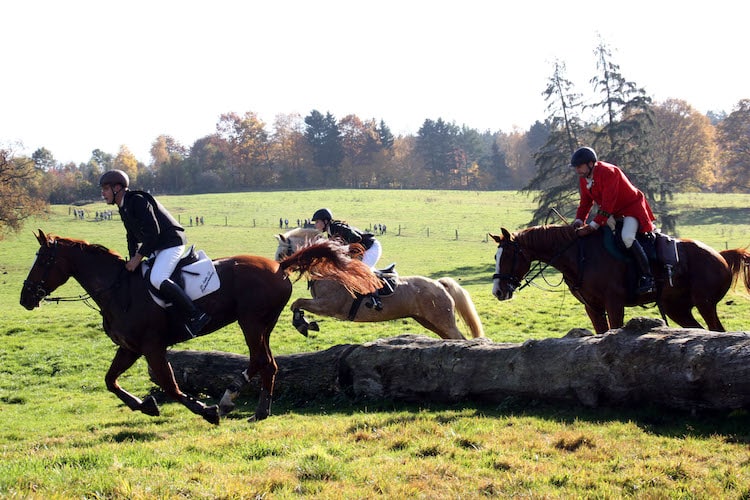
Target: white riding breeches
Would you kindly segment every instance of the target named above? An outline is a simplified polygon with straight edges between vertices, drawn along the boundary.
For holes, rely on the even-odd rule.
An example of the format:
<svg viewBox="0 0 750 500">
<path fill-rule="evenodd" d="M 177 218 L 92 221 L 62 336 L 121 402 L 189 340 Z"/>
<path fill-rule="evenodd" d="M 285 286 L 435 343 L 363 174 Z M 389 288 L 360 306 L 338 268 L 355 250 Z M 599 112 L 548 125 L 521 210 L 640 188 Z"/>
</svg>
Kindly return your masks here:
<svg viewBox="0 0 750 500">
<path fill-rule="evenodd" d="M 623 220 L 623 225 L 621 234 L 622 240 L 626 248 L 630 248 L 635 240 L 637 231 L 639 227 L 639 222 L 635 217 L 629 216 L 625 216 Z M 614 233 L 615 229 L 615 220 L 613 217 L 609 217 L 607 224 L 612 230 Z"/>
<path fill-rule="evenodd" d="M 371 247 L 365 251 L 362 260 L 365 264 L 374 269 L 376 265 L 382 254 L 382 247 L 379 241 L 375 239 Z"/>
<path fill-rule="evenodd" d="M 154 251 L 155 256 L 151 267 L 150 282 L 156 289 L 160 289 L 160 286 L 163 281 L 170 278 L 185 250 L 185 245 L 181 245 L 161 250 Z"/>
</svg>

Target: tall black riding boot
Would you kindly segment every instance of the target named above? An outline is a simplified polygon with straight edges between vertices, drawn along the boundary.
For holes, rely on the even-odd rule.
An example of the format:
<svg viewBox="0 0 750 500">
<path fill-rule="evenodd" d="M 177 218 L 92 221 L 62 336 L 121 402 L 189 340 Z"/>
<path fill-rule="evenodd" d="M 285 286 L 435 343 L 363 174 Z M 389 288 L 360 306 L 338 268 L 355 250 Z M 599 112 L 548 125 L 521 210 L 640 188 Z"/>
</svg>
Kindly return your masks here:
<svg viewBox="0 0 750 500">
<path fill-rule="evenodd" d="M 640 271 L 640 277 L 637 292 L 640 295 L 649 293 L 654 291 L 654 281 L 646 254 L 639 242 L 635 239 L 630 249 L 630 253 L 636 262 Z"/>
<path fill-rule="evenodd" d="M 164 298 L 173 303 L 186 319 L 185 326 L 188 333 L 192 337 L 197 336 L 203 328 L 211 319 L 209 315 L 199 310 L 194 304 L 181 287 L 171 280 L 167 279 L 162 282 L 160 286 L 160 291 Z"/>
</svg>

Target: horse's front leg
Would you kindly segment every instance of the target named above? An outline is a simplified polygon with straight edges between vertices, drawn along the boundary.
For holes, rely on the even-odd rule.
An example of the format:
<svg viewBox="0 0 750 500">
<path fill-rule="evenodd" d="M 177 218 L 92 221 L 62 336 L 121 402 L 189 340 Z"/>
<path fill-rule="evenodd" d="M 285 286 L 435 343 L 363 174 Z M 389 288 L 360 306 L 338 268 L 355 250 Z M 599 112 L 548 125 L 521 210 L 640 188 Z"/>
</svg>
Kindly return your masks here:
<svg viewBox="0 0 750 500">
<path fill-rule="evenodd" d="M 133 411 L 140 411 L 151 416 L 159 416 L 159 409 L 154 398 L 151 396 L 146 397 L 143 401 L 122 388 L 117 381 L 120 375 L 129 369 L 137 360 L 141 355 L 125 348 L 119 347 L 108 371 L 105 377 L 105 383 L 108 390 L 113 393 Z"/>
<path fill-rule="evenodd" d="M 595 308 L 585 303 L 585 309 L 587 314 L 591 321 L 593 326 L 596 333 L 599 334 L 606 332 L 609 328 L 609 324 L 605 310 Z"/>
<path fill-rule="evenodd" d="M 304 310 L 302 306 L 297 303 L 307 299 L 298 299 L 292 304 L 291 308 L 293 313 L 292 324 L 303 336 L 308 337 L 308 330 L 319 331 L 319 324 L 315 321 L 309 322 L 304 315 Z"/>
<path fill-rule="evenodd" d="M 160 351 L 145 355 L 153 376 L 157 383 L 168 396 L 184 405 L 194 413 L 199 415 L 212 424 L 218 425 L 220 421 L 219 410 L 217 405 L 208 406 L 195 398 L 184 393 L 180 390 L 175 379 L 172 368 L 166 358 L 166 349 L 161 349 Z"/>
</svg>

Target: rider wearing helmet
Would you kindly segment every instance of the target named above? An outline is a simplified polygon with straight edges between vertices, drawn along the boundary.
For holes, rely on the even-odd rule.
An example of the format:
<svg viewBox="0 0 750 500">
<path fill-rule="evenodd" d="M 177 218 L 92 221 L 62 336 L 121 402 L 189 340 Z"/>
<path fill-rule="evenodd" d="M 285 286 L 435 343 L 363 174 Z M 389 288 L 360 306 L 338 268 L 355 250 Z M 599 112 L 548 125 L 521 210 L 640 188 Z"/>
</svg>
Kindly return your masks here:
<svg viewBox="0 0 750 500">
<path fill-rule="evenodd" d="M 209 316 L 198 309 L 180 286 L 170 279 L 185 249 L 187 240 L 183 228 L 165 208 L 147 192 L 129 190 L 129 179 L 127 174 L 120 170 L 111 170 L 104 173 L 99 180 L 102 196 L 108 204 L 116 204 L 125 227 L 129 258 L 125 266 L 128 271 L 135 271 L 143 259 L 153 255 L 150 278 L 151 284 L 164 298 L 173 303 L 186 317 L 185 329 L 191 337 L 195 337 L 210 320 Z"/>
<path fill-rule="evenodd" d="M 576 150 L 571 156 L 570 165 L 579 176 L 580 201 L 573 224 L 578 236 L 587 236 L 603 225 L 608 224 L 614 231 L 616 219 L 623 219 L 621 235 L 623 243 L 636 262 L 641 272 L 638 288 L 639 295 L 654 291 L 654 280 L 650 270 L 648 259 L 642 247 L 636 238 L 636 232 L 646 233 L 654 230 L 654 216 L 644 194 L 631 183 L 620 168 L 612 164 L 598 160 L 596 153 L 591 147 L 583 147 Z M 583 225 L 595 203 L 598 208 L 589 225 Z"/>
<path fill-rule="evenodd" d="M 341 220 L 334 220 L 332 212 L 326 208 L 321 208 L 313 214 L 312 220 L 315 224 L 315 228 L 322 232 L 326 232 L 330 238 L 337 238 L 348 244 L 355 243 L 361 244 L 365 250 L 361 260 L 371 268 L 374 269 L 382 254 L 382 248 L 380 243 L 371 232 L 363 232 Z M 377 310 L 382 310 L 382 304 L 376 292 L 371 294 L 372 304 L 368 303 L 368 307 L 373 307 Z"/>
</svg>

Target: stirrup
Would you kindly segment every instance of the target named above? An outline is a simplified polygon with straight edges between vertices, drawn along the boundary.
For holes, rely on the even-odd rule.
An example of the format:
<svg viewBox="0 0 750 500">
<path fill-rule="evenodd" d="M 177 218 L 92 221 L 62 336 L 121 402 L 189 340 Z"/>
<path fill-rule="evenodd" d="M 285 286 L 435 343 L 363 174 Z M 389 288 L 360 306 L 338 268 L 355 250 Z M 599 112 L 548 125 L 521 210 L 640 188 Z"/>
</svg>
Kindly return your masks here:
<svg viewBox="0 0 750 500">
<path fill-rule="evenodd" d="M 377 311 L 382 311 L 383 307 L 382 303 L 379 298 L 374 297 L 370 297 L 370 301 L 369 299 L 365 304 L 367 308 L 373 308 Z"/>
<path fill-rule="evenodd" d="M 653 277 L 649 276 L 642 276 L 639 281 L 638 290 L 638 294 L 641 295 L 647 294 L 653 292 L 655 289 L 655 285 Z"/>
<path fill-rule="evenodd" d="M 192 338 L 196 337 L 211 319 L 209 315 L 203 312 L 199 313 L 201 314 L 189 319 L 185 326 L 187 331 L 191 336 Z"/>
</svg>

